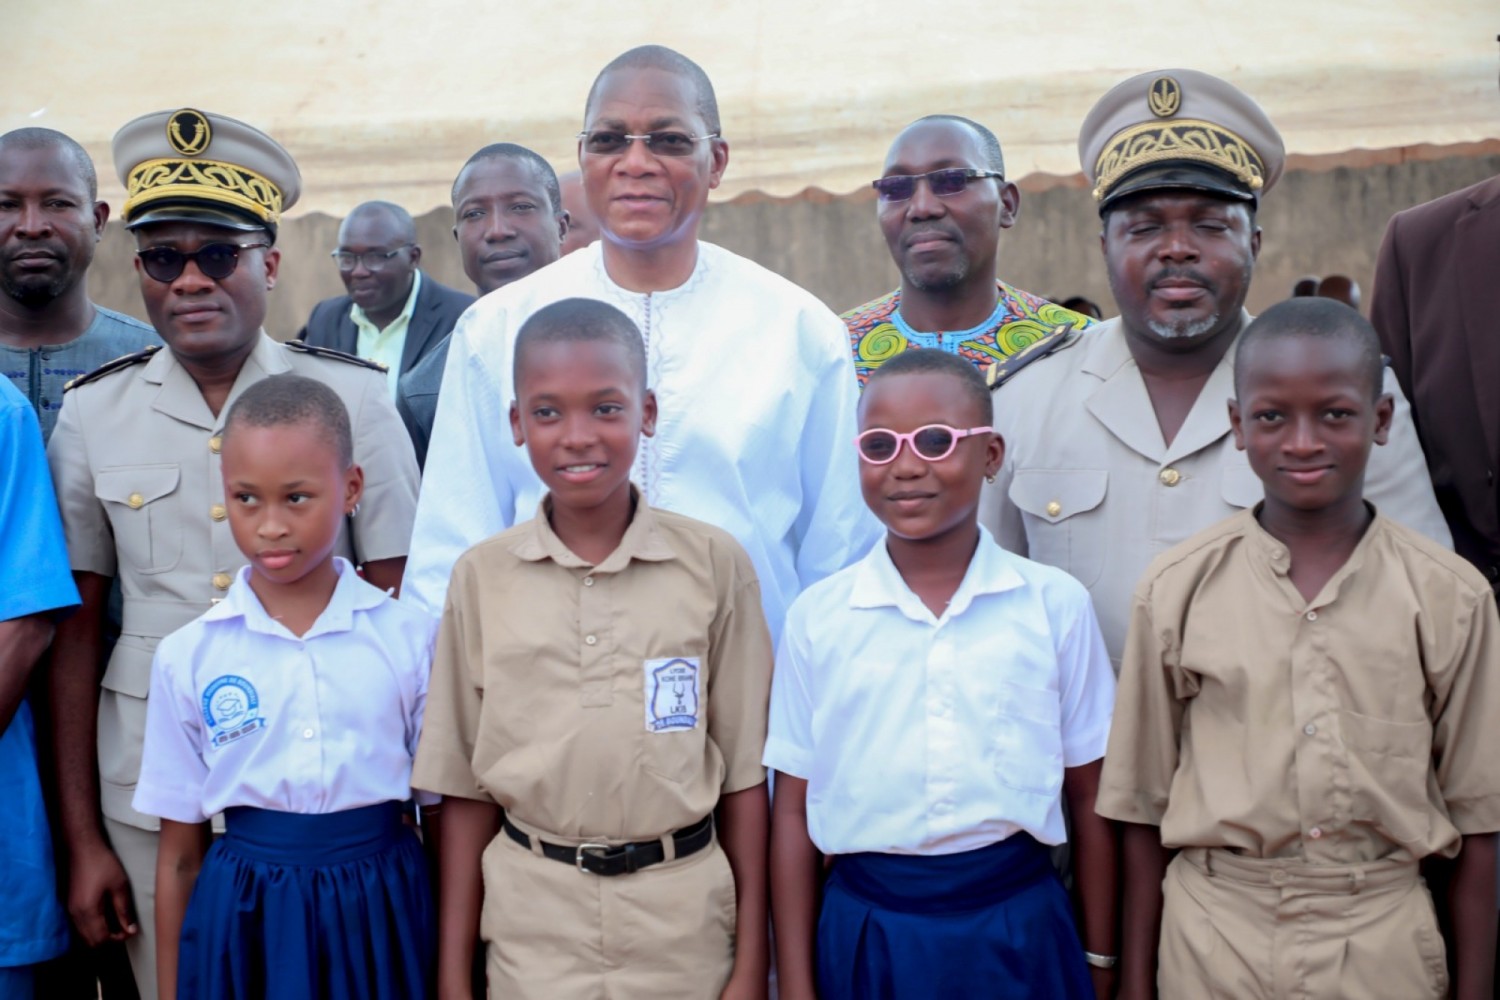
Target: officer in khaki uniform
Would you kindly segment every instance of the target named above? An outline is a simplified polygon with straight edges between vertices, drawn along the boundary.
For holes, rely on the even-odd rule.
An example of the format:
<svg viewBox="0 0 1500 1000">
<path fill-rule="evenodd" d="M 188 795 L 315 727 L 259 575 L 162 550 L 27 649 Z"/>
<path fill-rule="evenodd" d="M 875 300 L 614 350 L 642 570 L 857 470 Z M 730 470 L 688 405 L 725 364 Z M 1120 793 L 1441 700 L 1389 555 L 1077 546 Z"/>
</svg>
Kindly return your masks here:
<svg viewBox="0 0 1500 1000">
<path fill-rule="evenodd" d="M 497 803 L 505 810 L 504 826 L 483 853 L 484 898 L 480 923 L 490 996 L 544 1000 L 591 1000 L 603 996 L 695 1000 L 719 996 L 732 970 L 737 913 L 734 878 L 709 818 L 724 795 L 755 788 L 766 780 L 760 757 L 766 730 L 772 651 L 750 559 L 725 531 L 649 506 L 637 495 L 635 514 L 617 549 L 596 567 L 587 565 L 558 539 L 545 512 L 471 548 L 455 565 L 434 661 L 412 786 L 454 797 Z"/>
<path fill-rule="evenodd" d="M 367 579 L 381 587 L 396 587 L 403 571 L 419 479 L 413 453 L 377 365 L 327 351 L 276 343 L 260 329 L 280 258 L 273 246 L 280 213 L 298 198 L 297 166 L 281 146 L 247 124 L 184 108 L 145 116 L 126 125 L 114 138 L 114 159 L 128 193 L 123 216 L 139 245 L 137 267 L 148 312 L 166 346 L 119 359 L 74 382 L 68 392 L 48 451 L 66 532 L 71 564 L 84 599 L 83 610 L 60 627 L 54 649 L 52 688 L 60 806 L 70 866 L 70 912 L 89 942 L 130 934 L 131 906 L 140 930 L 128 937 L 131 961 L 142 997 L 155 997 L 154 891 L 157 820 L 135 812 L 130 804 L 138 774 L 153 653 L 160 638 L 188 623 L 221 597 L 244 562 L 226 518 L 219 454 L 223 416 L 244 388 L 270 375 L 291 371 L 327 382 L 348 406 L 354 433 L 354 457 L 365 473 L 365 496 L 341 544 L 342 555 L 362 561 Z M 100 621 L 112 577 L 118 576 L 123 596 L 123 630 L 101 678 Z"/>
<path fill-rule="evenodd" d="M 996 428 L 1007 445 L 1003 469 L 982 497 L 981 519 L 1006 549 L 1067 571 L 1089 588 L 1112 660 L 1118 670 L 1133 588 L 1154 555 L 1261 499 L 1264 491 L 1231 436 L 1226 403 L 1232 394 L 1233 346 L 1250 317 L 1243 307 L 1260 240 L 1254 210 L 1282 173 L 1285 152 L 1278 131 L 1253 100 L 1225 81 L 1188 69 L 1168 69 L 1132 77 L 1106 94 L 1084 120 L 1079 142 L 1083 169 L 1092 181 L 1103 219 L 1102 248 L 1120 315 L 1081 334 L 1059 333 L 991 369 Z M 1365 494 L 1383 513 L 1451 548 L 1451 538 L 1433 493 L 1408 406 L 1389 370 L 1383 390 L 1394 395 L 1396 410 L 1388 445 L 1376 449 L 1369 463 Z"/>
</svg>

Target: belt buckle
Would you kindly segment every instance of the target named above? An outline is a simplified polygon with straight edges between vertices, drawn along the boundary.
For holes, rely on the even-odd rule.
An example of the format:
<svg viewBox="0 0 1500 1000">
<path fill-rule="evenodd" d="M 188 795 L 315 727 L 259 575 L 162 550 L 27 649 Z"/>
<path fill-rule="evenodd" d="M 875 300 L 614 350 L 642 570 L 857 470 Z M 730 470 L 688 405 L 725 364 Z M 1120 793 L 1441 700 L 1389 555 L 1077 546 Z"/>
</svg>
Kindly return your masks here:
<svg viewBox="0 0 1500 1000">
<path fill-rule="evenodd" d="M 598 874 L 592 872 L 584 866 L 585 859 L 590 851 L 604 852 L 610 850 L 610 845 L 601 843 L 582 843 L 575 850 L 575 866 L 580 873 L 591 874 Z"/>
</svg>

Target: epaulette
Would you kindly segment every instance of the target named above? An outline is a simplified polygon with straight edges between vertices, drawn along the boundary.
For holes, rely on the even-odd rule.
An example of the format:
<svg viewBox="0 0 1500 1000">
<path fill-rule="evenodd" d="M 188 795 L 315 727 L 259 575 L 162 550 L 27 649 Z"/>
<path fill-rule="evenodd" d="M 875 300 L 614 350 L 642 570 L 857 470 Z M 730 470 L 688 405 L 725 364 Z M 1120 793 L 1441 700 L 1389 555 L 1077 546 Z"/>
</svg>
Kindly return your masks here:
<svg viewBox="0 0 1500 1000">
<path fill-rule="evenodd" d="M 371 369 L 383 373 L 388 372 L 388 367 L 384 364 L 330 348 L 317 345 L 311 345 L 299 340 L 292 340 L 283 344 L 287 349 L 315 356 L 333 359 Z"/>
<path fill-rule="evenodd" d="M 162 349 L 160 345 L 151 345 L 140 351 L 116 358 L 105 363 L 92 371 L 76 377 L 65 383 L 64 392 L 92 382 L 112 373 L 147 361 L 156 353 Z"/>
<path fill-rule="evenodd" d="M 985 372 L 986 383 L 992 392 L 998 389 L 1025 367 L 1036 361 L 1073 345 L 1081 339 L 1082 333 L 1071 322 L 1056 326 L 1051 332 L 1010 357 L 994 362 Z"/>
</svg>

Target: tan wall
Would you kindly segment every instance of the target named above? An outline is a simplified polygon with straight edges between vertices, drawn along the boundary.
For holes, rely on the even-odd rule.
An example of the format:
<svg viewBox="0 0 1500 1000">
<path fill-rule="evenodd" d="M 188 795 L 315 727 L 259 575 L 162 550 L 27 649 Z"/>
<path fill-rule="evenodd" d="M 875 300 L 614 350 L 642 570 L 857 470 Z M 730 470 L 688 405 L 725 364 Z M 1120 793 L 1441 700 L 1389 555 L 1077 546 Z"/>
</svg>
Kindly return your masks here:
<svg viewBox="0 0 1500 1000">
<path fill-rule="evenodd" d="M 1254 312 L 1288 295 L 1295 280 L 1306 274 L 1342 273 L 1356 278 L 1368 298 L 1375 259 L 1387 220 L 1395 212 L 1500 173 L 1500 154 L 1331 170 L 1290 172 L 1268 197 L 1259 217 L 1265 234 L 1249 305 Z M 848 309 L 895 287 L 898 279 L 875 221 L 873 199 L 854 195 L 829 199 L 744 199 L 711 207 L 705 222 L 704 237 L 763 263 L 811 290 L 836 310 Z M 1089 193 L 1081 187 L 1066 186 L 1025 194 L 1018 225 L 1002 235 L 1000 271 L 1006 281 L 1041 295 L 1084 294 L 1100 304 L 1108 316 L 1114 311 L 1098 249 L 1098 220 Z M 295 334 L 317 300 L 343 292 L 328 253 L 336 243 L 337 219 L 313 214 L 286 223 L 280 237 L 284 260 L 266 327 L 281 339 Z M 145 318 L 130 260 L 134 241 L 112 222 L 90 276 L 92 296 L 103 305 Z M 451 236 L 451 211 L 437 210 L 417 220 L 425 267 L 442 282 L 468 290 Z"/>
</svg>

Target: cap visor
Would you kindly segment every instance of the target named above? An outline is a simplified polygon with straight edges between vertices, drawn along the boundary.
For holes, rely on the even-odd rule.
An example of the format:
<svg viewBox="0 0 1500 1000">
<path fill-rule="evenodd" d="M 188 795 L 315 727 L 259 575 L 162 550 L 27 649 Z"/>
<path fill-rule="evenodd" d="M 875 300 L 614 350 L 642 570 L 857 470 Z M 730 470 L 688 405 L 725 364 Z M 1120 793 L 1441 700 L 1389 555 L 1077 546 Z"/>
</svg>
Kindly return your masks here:
<svg viewBox="0 0 1500 1000">
<path fill-rule="evenodd" d="M 165 202 L 158 205 L 150 205 L 125 224 L 125 229 L 132 230 L 145 225 L 170 222 L 193 223 L 240 231 L 275 231 L 268 224 L 227 208 L 206 205 L 199 203 Z"/>
<path fill-rule="evenodd" d="M 1198 191 L 1232 201 L 1254 202 L 1257 196 L 1237 179 L 1228 174 L 1214 168 L 1190 162 L 1152 164 L 1130 173 L 1117 184 L 1100 204 L 1101 213 L 1121 199 L 1145 192 L 1157 190 L 1185 190 Z"/>
</svg>

